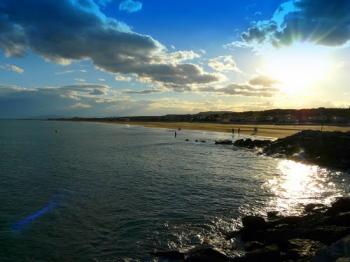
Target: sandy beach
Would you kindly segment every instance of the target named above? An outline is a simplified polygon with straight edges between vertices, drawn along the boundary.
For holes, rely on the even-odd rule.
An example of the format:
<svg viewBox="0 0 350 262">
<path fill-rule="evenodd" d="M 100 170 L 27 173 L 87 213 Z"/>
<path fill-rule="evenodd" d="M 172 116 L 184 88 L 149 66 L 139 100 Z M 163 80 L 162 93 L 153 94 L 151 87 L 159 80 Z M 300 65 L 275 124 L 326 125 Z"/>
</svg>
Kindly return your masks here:
<svg viewBox="0 0 350 262">
<path fill-rule="evenodd" d="M 202 130 L 209 131 L 220 132 L 224 132 L 231 133 L 234 128 L 236 133 L 239 127 L 242 134 L 252 134 L 256 126 L 258 131 L 256 135 L 261 136 L 276 138 L 282 138 L 294 134 L 303 130 L 321 130 L 321 126 L 315 125 L 263 125 L 259 124 L 255 125 L 249 124 L 227 124 L 205 123 L 176 122 L 129 122 L 118 121 L 114 122 L 107 122 L 110 123 L 132 125 L 137 125 L 147 127 L 159 128 L 176 129 Z M 345 132 L 350 131 L 350 127 L 336 126 L 323 126 L 323 131 L 340 131 Z"/>
</svg>

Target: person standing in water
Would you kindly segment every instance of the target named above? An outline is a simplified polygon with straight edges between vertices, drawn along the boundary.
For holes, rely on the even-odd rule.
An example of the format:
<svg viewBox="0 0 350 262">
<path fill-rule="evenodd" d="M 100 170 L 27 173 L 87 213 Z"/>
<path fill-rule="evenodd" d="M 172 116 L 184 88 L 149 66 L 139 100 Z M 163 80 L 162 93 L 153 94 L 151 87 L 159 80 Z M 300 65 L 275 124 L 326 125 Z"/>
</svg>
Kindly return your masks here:
<svg viewBox="0 0 350 262">
<path fill-rule="evenodd" d="M 175 139 L 177 136 L 177 132 L 175 130 L 174 135 Z"/>
</svg>

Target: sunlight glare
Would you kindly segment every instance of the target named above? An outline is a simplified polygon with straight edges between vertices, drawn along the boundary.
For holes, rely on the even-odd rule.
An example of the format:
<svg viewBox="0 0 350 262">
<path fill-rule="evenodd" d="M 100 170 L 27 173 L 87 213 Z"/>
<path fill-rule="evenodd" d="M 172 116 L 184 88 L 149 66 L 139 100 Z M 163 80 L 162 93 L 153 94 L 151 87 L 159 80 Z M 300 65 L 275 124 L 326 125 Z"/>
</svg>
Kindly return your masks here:
<svg viewBox="0 0 350 262">
<path fill-rule="evenodd" d="M 263 73 L 279 81 L 280 90 L 288 94 L 298 94 L 307 93 L 311 86 L 320 82 L 330 75 L 332 71 L 334 62 L 332 60 L 329 49 L 323 47 L 319 47 L 309 44 L 302 43 L 287 47 L 282 47 L 278 49 L 274 49 L 264 54 Z"/>
<path fill-rule="evenodd" d="M 287 212 L 298 205 L 303 204 L 313 203 L 323 196 L 325 199 L 325 203 L 330 203 L 337 194 L 339 194 L 338 190 L 335 186 L 329 179 L 327 171 L 316 166 L 307 165 L 289 160 L 281 160 L 278 164 L 277 168 L 280 174 L 274 178 L 268 181 L 267 186 L 269 187 L 276 197 L 271 201 L 270 206 L 281 212 Z M 329 198 L 324 195 L 333 196 Z M 323 187 L 327 183 L 327 188 Z M 327 192 L 332 192 L 332 194 L 327 194 Z"/>
</svg>

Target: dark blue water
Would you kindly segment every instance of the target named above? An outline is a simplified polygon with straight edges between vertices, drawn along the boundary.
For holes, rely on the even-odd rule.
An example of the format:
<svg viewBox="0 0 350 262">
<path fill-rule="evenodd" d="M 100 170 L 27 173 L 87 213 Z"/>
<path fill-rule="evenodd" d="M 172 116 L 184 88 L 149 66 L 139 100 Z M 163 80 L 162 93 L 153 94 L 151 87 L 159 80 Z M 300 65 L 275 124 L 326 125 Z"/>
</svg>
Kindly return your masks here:
<svg viewBox="0 0 350 262">
<path fill-rule="evenodd" d="M 194 245 L 206 242 L 223 249 L 230 254 L 236 252 L 225 248 L 234 244 L 224 240 L 224 234 L 237 226 L 237 218 L 246 213 L 262 213 L 271 209 L 286 213 L 300 213 L 302 203 L 315 202 L 329 203 L 334 197 L 349 193 L 349 174 L 331 171 L 284 160 L 279 160 L 256 155 L 251 151 L 238 149 L 227 146 L 217 146 L 213 143 L 216 138 L 230 138 L 227 134 L 196 131 L 180 131 L 175 140 L 172 130 L 89 123 L 33 121 L 0 121 L 0 261 L 121 261 L 128 259 L 150 260 L 149 252 L 157 248 L 174 248 L 187 249 Z M 194 139 L 205 139 L 207 143 L 195 143 Z"/>
</svg>

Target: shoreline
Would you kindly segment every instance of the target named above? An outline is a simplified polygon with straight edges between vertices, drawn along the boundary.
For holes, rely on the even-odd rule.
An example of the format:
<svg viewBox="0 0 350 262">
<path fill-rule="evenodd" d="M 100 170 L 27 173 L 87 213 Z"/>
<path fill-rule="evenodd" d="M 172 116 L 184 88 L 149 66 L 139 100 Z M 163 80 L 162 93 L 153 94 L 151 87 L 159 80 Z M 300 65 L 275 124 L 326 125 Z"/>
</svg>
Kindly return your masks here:
<svg viewBox="0 0 350 262">
<path fill-rule="evenodd" d="M 234 129 L 236 134 L 239 127 L 240 129 L 240 133 L 246 135 L 252 135 L 254 131 L 254 128 L 258 128 L 258 132 L 254 135 L 261 137 L 272 138 L 283 138 L 297 133 L 304 130 L 321 130 L 321 126 L 317 125 L 282 125 L 260 124 L 232 124 L 210 123 L 188 122 L 148 122 L 126 121 L 103 121 L 81 120 L 66 120 L 68 121 L 85 122 L 104 123 L 117 124 L 137 126 L 141 126 L 150 128 L 181 129 L 189 130 L 208 131 L 215 132 L 232 133 L 232 129 Z M 324 125 L 322 131 L 335 131 L 348 132 L 350 131 L 350 127 L 342 126 L 338 126 Z"/>
</svg>

